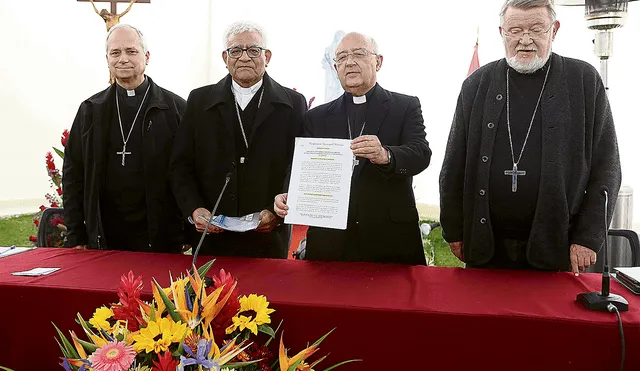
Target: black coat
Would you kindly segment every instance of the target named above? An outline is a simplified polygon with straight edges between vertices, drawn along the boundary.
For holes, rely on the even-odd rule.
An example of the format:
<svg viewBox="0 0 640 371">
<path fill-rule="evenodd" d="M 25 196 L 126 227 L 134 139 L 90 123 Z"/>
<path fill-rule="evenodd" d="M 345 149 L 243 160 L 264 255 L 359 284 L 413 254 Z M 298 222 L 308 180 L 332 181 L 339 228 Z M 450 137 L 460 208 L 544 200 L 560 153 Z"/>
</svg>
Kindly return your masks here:
<svg viewBox="0 0 640 371">
<path fill-rule="evenodd" d="M 71 129 L 65 151 L 63 170 L 63 195 L 66 225 L 68 229 L 67 246 L 88 244 L 90 248 L 104 249 L 108 246 L 103 233 L 100 210 L 101 190 L 105 180 L 105 155 L 108 127 L 115 109 L 114 105 L 116 85 L 115 84 L 86 100 L 81 104 Z M 144 157 L 144 181 L 146 192 L 147 215 L 149 238 L 152 250 L 156 252 L 176 252 L 183 236 L 183 227 L 181 218 L 167 179 L 169 161 L 173 143 L 186 102 L 179 96 L 155 84 L 148 76 L 150 86 L 148 100 L 141 125 L 137 130 L 142 130 Z"/>
<path fill-rule="evenodd" d="M 287 169 L 293 154 L 294 138 L 302 133 L 303 120 L 307 107 L 304 96 L 290 89 L 281 86 L 265 73 L 263 77 L 263 96 L 261 106 L 256 115 L 251 134 L 247 133 L 249 147 L 244 164 L 238 164 L 234 136 L 239 129 L 232 92 L 232 77 L 228 75 L 216 84 L 202 87 L 191 92 L 187 102 L 186 112 L 176 140 L 171 162 L 171 184 L 183 216 L 188 219 L 196 208 L 202 207 L 211 211 L 225 182 L 226 173 L 231 172 L 232 176 L 215 215 L 240 216 L 263 210 L 273 210 L 274 197 L 282 191 Z M 280 226 L 270 233 L 253 232 L 237 233 L 227 231 L 207 236 L 201 250 L 201 254 L 283 258 L 287 255 L 288 236 Z M 243 184 L 238 181 L 239 172 L 242 172 Z"/>
<path fill-rule="evenodd" d="M 604 184 L 609 190 L 608 216 L 612 216 L 621 180 L 620 164 L 614 124 L 605 89 L 597 71 L 585 62 L 553 54 L 547 86 L 540 103 L 542 130 L 542 150 L 540 179 L 536 209 L 527 248 L 527 257 L 530 264 L 540 269 L 567 270 L 570 266 L 570 244 L 575 243 L 598 251 L 604 242 L 604 200 L 598 191 Z M 506 89 L 506 60 L 502 59 L 481 67 L 464 82 L 459 97 L 440 177 L 441 222 L 445 239 L 450 242 L 464 241 L 463 255 L 466 262 L 476 265 L 487 263 L 494 255 L 494 243 L 489 210 L 489 177 L 497 124 L 504 110 Z"/>
<path fill-rule="evenodd" d="M 382 145 L 387 147 L 392 153 L 394 166 L 389 170 L 361 158 L 353 173 L 350 209 L 356 212 L 349 214 L 347 230 L 340 230 L 311 227 L 307 234 L 306 260 L 337 260 L 413 264 L 426 264 L 412 184 L 412 179 L 429 165 L 431 154 L 425 135 L 422 112 L 418 98 L 387 91 L 377 84 L 367 104 L 366 121 L 363 135 L 377 135 Z M 304 136 L 322 138 L 348 138 L 346 106 L 347 95 L 343 95 L 337 99 L 308 111 Z"/>
</svg>

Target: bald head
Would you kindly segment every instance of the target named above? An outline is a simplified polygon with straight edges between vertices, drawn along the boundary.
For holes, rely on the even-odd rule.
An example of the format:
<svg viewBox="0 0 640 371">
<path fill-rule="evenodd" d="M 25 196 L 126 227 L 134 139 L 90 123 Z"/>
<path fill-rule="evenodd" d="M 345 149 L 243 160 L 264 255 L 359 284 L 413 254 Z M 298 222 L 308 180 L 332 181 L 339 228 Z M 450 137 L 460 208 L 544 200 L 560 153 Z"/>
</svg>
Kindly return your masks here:
<svg viewBox="0 0 640 371">
<path fill-rule="evenodd" d="M 353 32 L 344 35 L 336 47 L 335 56 L 335 67 L 344 90 L 354 95 L 359 96 L 366 94 L 376 83 L 376 75 L 382 64 L 383 57 L 379 53 L 377 44 L 373 38 L 360 33 Z"/>
</svg>

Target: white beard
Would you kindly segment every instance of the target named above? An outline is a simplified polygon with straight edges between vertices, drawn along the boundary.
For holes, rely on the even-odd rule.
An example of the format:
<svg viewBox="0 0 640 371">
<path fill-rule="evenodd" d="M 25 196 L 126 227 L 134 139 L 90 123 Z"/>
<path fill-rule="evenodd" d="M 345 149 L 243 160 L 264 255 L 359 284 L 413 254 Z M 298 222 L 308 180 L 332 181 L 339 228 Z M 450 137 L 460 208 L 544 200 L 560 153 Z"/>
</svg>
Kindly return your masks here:
<svg viewBox="0 0 640 371">
<path fill-rule="evenodd" d="M 550 57 L 551 53 L 551 48 L 549 48 L 549 51 L 545 57 L 546 58 L 541 58 L 536 54 L 532 60 L 525 62 L 521 61 L 517 59 L 517 54 L 512 57 L 506 58 L 508 65 L 518 72 L 524 74 L 530 74 L 535 72 L 542 68 L 546 64 Z"/>
</svg>

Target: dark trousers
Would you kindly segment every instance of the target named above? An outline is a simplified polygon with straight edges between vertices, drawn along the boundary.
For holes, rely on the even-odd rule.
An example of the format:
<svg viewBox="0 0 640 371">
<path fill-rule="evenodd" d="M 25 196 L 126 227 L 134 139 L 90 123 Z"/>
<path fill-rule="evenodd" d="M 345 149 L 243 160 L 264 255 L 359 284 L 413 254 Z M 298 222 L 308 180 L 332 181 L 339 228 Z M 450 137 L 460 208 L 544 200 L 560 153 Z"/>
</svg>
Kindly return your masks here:
<svg viewBox="0 0 640 371">
<path fill-rule="evenodd" d="M 536 269 L 528 263 L 526 254 L 528 241 L 525 239 L 505 238 L 498 236 L 495 237 L 494 254 L 490 261 L 481 265 L 471 265 L 467 264 L 467 267 L 474 268 L 503 269 L 512 269 L 516 270 L 529 269 Z"/>
</svg>

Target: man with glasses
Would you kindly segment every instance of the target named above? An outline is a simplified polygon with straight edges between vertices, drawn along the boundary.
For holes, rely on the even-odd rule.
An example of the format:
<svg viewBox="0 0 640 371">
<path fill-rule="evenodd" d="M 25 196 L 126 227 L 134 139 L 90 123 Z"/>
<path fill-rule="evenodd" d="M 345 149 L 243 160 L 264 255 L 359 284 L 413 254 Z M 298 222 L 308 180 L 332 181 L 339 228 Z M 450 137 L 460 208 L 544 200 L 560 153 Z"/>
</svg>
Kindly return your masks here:
<svg viewBox="0 0 640 371">
<path fill-rule="evenodd" d="M 201 251 L 203 254 L 254 257 L 284 258 L 287 254 L 288 235 L 273 212 L 273 197 L 282 191 L 288 165 L 292 159 L 295 137 L 301 134 L 307 103 L 302 95 L 277 83 L 265 71 L 272 54 L 267 47 L 265 35 L 261 28 L 251 23 L 239 22 L 231 25 L 225 33 L 222 57 L 230 74 L 217 83 L 194 90 L 189 96 L 183 122 L 177 135 L 171 163 L 171 182 L 174 193 L 184 216 L 194 223 L 195 229 L 192 244 L 195 247 L 202 232 L 229 173 L 231 177 L 215 214 L 235 217 L 260 212 L 260 224 L 256 230 L 242 233 L 226 231 L 211 225 Z"/>
<path fill-rule="evenodd" d="M 306 137 L 351 139 L 354 161 L 347 229 L 341 230 L 311 227 L 307 232 L 306 260 L 356 261 L 410 264 L 426 264 L 419 227 L 419 220 L 412 187 L 412 178 L 429 166 L 431 154 L 426 138 L 420 103 L 417 97 L 408 96 L 385 90 L 376 81 L 377 72 L 381 68 L 383 60 L 373 39 L 358 33 L 349 33 L 342 38 L 335 51 L 335 67 L 345 92 L 341 97 L 308 112 L 305 128 Z M 279 216 L 283 217 L 287 214 L 286 193 L 276 196 L 274 207 Z"/>
<path fill-rule="evenodd" d="M 595 263 L 596 253 L 603 244 L 605 236 L 604 215 L 606 210 L 611 219 L 621 181 L 621 171 L 614 124 L 605 88 L 596 70 L 588 63 L 552 53 L 551 46 L 560 26 L 551 0 L 506 0 L 501 10 L 499 30 L 505 47 L 506 57 L 480 68 L 463 83 L 455 113 L 440 177 L 441 219 L 443 234 L 453 253 L 469 267 L 558 270 L 572 270 L 575 274 Z M 604 187 L 608 188 L 609 202 L 605 211 Z"/>
</svg>

